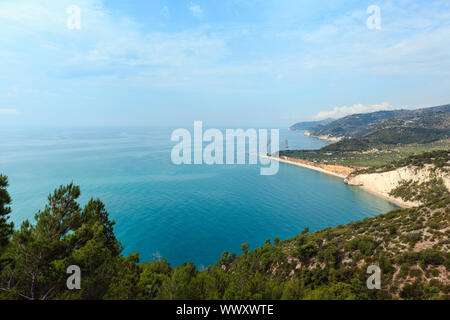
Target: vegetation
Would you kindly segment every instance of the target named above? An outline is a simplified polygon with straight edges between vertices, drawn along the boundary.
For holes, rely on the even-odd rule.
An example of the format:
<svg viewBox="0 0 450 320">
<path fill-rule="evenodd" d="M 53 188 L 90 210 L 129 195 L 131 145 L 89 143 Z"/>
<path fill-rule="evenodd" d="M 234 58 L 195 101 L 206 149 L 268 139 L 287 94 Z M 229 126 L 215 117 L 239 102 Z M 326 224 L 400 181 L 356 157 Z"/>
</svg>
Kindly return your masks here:
<svg viewBox="0 0 450 320">
<path fill-rule="evenodd" d="M 362 141 L 372 147 L 378 147 L 388 145 L 405 145 L 415 143 L 420 144 L 424 144 L 446 139 L 450 137 L 448 130 L 442 129 L 415 127 L 408 127 L 398 126 L 397 127 L 381 128 L 373 131 L 357 139 Z"/>
<path fill-rule="evenodd" d="M 440 129 L 414 128 L 408 128 L 398 127 L 396 128 L 391 128 L 377 129 L 363 136 L 356 138 L 346 138 L 340 141 L 322 148 L 323 151 L 366 151 L 372 149 L 385 149 L 390 146 L 414 144 L 425 144 L 448 139 L 450 136 L 448 130 Z"/>
<path fill-rule="evenodd" d="M 434 168 L 447 172 L 450 165 L 450 150 L 435 150 L 431 151 L 418 154 L 414 154 L 402 159 L 392 161 L 388 163 L 379 166 L 375 166 L 361 170 L 354 173 L 356 174 L 371 173 L 375 173 L 391 171 L 402 167 L 411 166 L 422 168 L 426 165 L 433 165 Z"/>
<path fill-rule="evenodd" d="M 321 150 L 326 152 L 333 151 L 331 152 L 365 151 L 373 149 L 386 149 L 395 146 L 403 146 L 413 144 L 426 144 L 440 141 L 444 141 L 450 138 L 450 105 L 446 105 L 439 107 L 411 110 L 382 111 L 364 114 L 354 114 L 332 122 L 328 124 L 320 124 L 312 127 L 309 131 L 312 136 L 324 136 L 343 139 L 338 142 L 325 147 Z"/>
<path fill-rule="evenodd" d="M 416 181 L 411 180 L 402 182 L 395 188 L 389 193 L 389 195 L 408 201 L 426 203 L 445 197 L 450 197 L 449 191 L 445 185 L 443 179 L 435 177 L 434 178 L 424 182 L 420 183 Z"/>
<path fill-rule="evenodd" d="M 76 299 L 80 298 L 89 299 L 102 297 L 108 290 L 111 279 L 118 272 L 122 259 L 119 255 L 121 250 L 121 246 L 113 234 L 113 223 L 109 220 L 103 204 L 100 200 L 91 200 L 82 210 L 76 201 L 80 194 L 79 188 L 71 184 L 65 187 L 61 187 L 48 197 L 48 203 L 44 210 L 39 212 L 35 215 L 36 225 L 26 221 L 22 224 L 21 228 L 14 233 L 2 257 L 0 283 L 2 298 L 51 299 Z M 82 291 L 70 291 L 66 289 L 66 268 L 71 265 L 78 265 L 83 271 Z"/>
<path fill-rule="evenodd" d="M 374 142 L 387 144 L 391 144 L 398 139 L 407 141 L 411 133 L 415 136 L 410 140 L 419 144 L 419 139 L 427 136 L 433 134 L 432 130 L 438 130 L 433 132 L 440 135 L 448 135 L 448 130 L 450 118 L 450 104 L 438 107 L 410 110 L 381 111 L 363 114 L 354 114 L 337 120 L 325 125 L 317 125 L 308 131 L 314 136 L 325 136 L 349 138 L 354 138 L 365 137 Z M 401 133 L 397 138 L 394 133 Z M 430 142 L 425 140 L 423 143 Z M 408 129 L 415 129 L 411 131 Z"/>
<path fill-rule="evenodd" d="M 340 141 L 329 145 L 322 148 L 321 151 L 326 152 L 337 152 L 358 151 L 366 151 L 372 148 L 369 142 L 362 139 L 350 138 L 346 138 Z"/>
<path fill-rule="evenodd" d="M 422 152 L 429 152 L 437 150 L 449 150 L 450 146 L 450 105 L 443 106 L 413 110 L 382 111 L 364 114 L 355 114 L 339 119 L 327 124 L 319 124 L 308 130 L 312 136 L 324 136 L 342 139 L 338 142 L 330 144 L 319 150 L 303 150 L 281 151 L 280 156 L 296 158 L 319 163 L 340 165 L 364 169 L 375 166 L 377 170 L 386 165 L 386 171 L 391 170 L 387 165 L 393 163 L 399 166 L 405 157 L 416 156 Z M 444 157 L 448 158 L 448 153 L 441 151 L 441 164 L 446 163 Z M 422 157 L 427 158 L 427 153 Z"/>
<path fill-rule="evenodd" d="M 8 184 L 8 180 L 6 176 L 0 174 L 0 254 L 2 253 L 2 249 L 7 245 L 9 238 L 13 231 L 13 223 L 8 222 L 9 216 L 11 209 L 8 205 L 11 203 L 11 199 L 7 191 Z"/>
<path fill-rule="evenodd" d="M 314 121 L 300 122 L 293 125 L 288 129 L 295 131 L 296 130 L 307 130 L 312 128 L 318 125 L 326 125 L 334 121 L 333 119 L 329 118 L 327 119 L 326 119 L 318 121 Z"/>
<path fill-rule="evenodd" d="M 380 111 L 371 113 L 359 114 L 353 114 L 337 120 L 327 125 L 319 125 L 309 130 L 310 133 L 315 136 L 327 136 L 352 138 L 355 137 L 360 136 L 368 132 L 376 126 L 386 120 L 404 115 L 409 111 L 405 110 L 396 110 L 394 111 Z"/>
<path fill-rule="evenodd" d="M 450 200 L 447 196 L 421 207 L 394 211 L 372 218 L 312 233 L 307 228 L 294 238 L 282 241 L 277 238 L 272 242 L 268 239 L 263 247 L 249 251 L 250 245 L 246 243 L 242 245 L 243 254 L 239 255 L 224 252 L 216 264 L 201 272 L 190 262 L 174 268 L 165 260 L 140 263 L 138 253 L 126 257 L 121 255 L 122 247 L 114 235 L 113 226 L 102 202 L 93 199 L 82 209 L 77 202 L 81 190 L 75 185 L 62 186 L 49 196 L 47 206 L 35 216 L 35 225 L 27 221 L 11 235 L 7 217 L 10 211 L 7 206 L 11 201 L 6 191 L 7 179 L 2 177 L 0 204 L 4 219 L 2 226 L 6 226 L 6 242 L 0 258 L 0 299 L 399 299 L 449 299 L 449 280 L 450 256 L 449 252 Z M 382 290 L 370 290 L 366 288 L 367 267 L 373 264 L 379 265 L 382 270 Z M 68 265 L 78 265 L 82 271 L 81 290 L 67 290 L 66 285 Z"/>
<path fill-rule="evenodd" d="M 361 169 L 363 168 L 371 172 L 384 171 L 389 171 L 406 165 L 410 162 L 416 161 L 418 164 L 422 161 L 420 158 L 434 164 L 438 164 L 441 167 L 448 155 L 448 150 L 450 150 L 450 143 L 446 142 L 439 142 L 428 144 L 419 144 L 404 146 L 387 147 L 382 150 L 372 150 L 366 151 L 362 150 L 354 151 L 332 151 L 331 149 L 311 150 L 292 150 L 280 151 L 280 156 L 283 156 L 307 160 L 312 162 L 346 166 Z M 439 153 L 433 154 L 428 154 L 436 151 Z M 434 163 L 434 157 L 439 157 Z"/>
</svg>

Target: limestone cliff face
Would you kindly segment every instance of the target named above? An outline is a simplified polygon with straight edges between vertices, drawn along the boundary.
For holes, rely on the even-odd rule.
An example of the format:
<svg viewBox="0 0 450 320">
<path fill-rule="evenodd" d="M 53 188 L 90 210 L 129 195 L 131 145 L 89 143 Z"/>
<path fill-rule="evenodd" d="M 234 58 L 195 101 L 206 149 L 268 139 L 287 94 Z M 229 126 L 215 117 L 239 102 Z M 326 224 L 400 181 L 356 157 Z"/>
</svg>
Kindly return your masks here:
<svg viewBox="0 0 450 320">
<path fill-rule="evenodd" d="M 315 136 L 310 133 L 309 131 L 306 131 L 305 130 L 304 135 L 310 137 L 314 137 L 321 140 L 332 142 L 338 142 L 342 140 L 344 138 L 340 137 L 336 137 L 328 135 Z"/>
<path fill-rule="evenodd" d="M 429 165 L 421 168 L 410 166 L 397 169 L 392 171 L 379 173 L 364 174 L 353 176 L 349 176 L 345 181 L 350 185 L 357 185 L 367 190 L 392 200 L 402 206 L 408 207 L 420 205 L 420 202 L 405 201 L 399 198 L 390 197 L 389 193 L 399 185 L 404 180 L 409 181 L 411 180 L 420 183 L 428 181 L 434 177 L 442 177 L 446 187 L 450 190 L 450 178 L 449 174 L 438 170 L 433 170 L 433 166 Z"/>
</svg>

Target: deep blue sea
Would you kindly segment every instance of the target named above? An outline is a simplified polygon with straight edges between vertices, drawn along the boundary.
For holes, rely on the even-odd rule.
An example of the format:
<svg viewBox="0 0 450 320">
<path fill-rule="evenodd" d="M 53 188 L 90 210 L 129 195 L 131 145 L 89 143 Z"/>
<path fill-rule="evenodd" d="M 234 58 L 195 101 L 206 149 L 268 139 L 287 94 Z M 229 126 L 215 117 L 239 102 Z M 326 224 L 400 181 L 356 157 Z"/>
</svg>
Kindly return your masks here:
<svg viewBox="0 0 450 320">
<path fill-rule="evenodd" d="M 355 187 L 345 185 L 342 180 L 322 173 L 281 163 L 278 175 L 261 177 L 258 165 L 175 165 L 170 161 L 171 149 L 176 143 L 169 141 L 173 128 L 35 128 L 22 129 L 0 128 L 0 172 L 9 176 L 10 186 L 9 190 L 13 199 L 13 209 L 12 218 L 17 228 L 24 219 L 33 220 L 34 214 L 44 207 L 48 194 L 60 185 L 72 182 L 81 186 L 82 194 L 81 203 L 86 203 L 90 197 L 100 198 L 106 205 L 111 217 L 116 221 L 115 234 L 125 247 L 125 254 L 139 251 L 143 262 L 164 257 L 173 265 L 178 265 L 190 260 L 200 267 L 213 264 L 225 250 L 239 253 L 241 244 L 248 241 L 252 248 L 263 245 L 266 239 L 277 237 L 284 239 L 294 236 L 307 226 L 313 231 L 373 216 L 394 209 L 395 205 Z M 291 149 L 314 149 L 323 146 L 325 142 L 304 136 L 303 132 L 290 132 L 286 129 L 280 129 L 280 140 L 283 148 L 286 138 Z"/>
</svg>

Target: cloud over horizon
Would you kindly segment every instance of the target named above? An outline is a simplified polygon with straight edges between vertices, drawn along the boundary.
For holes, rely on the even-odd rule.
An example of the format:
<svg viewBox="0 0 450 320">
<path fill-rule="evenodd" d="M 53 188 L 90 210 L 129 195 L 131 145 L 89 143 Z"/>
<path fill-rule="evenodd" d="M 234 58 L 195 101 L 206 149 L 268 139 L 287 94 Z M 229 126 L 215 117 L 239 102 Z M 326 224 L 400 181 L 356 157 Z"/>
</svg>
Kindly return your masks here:
<svg viewBox="0 0 450 320">
<path fill-rule="evenodd" d="M 318 120 L 328 119 L 326 118 L 338 119 L 352 114 L 369 113 L 379 111 L 391 110 L 400 109 L 393 106 L 386 102 L 385 102 L 381 104 L 368 105 L 358 104 L 350 106 L 346 106 L 336 107 L 331 111 L 322 111 L 317 114 L 315 118 Z"/>
</svg>

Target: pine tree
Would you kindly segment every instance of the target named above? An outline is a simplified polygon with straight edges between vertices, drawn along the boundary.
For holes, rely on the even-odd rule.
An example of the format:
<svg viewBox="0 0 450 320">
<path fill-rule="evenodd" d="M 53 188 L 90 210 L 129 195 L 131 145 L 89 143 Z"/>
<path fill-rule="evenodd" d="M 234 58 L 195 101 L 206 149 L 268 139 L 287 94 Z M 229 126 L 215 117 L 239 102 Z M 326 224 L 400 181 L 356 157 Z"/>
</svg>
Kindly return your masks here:
<svg viewBox="0 0 450 320">
<path fill-rule="evenodd" d="M 83 210 L 77 202 L 80 192 L 79 187 L 71 184 L 58 188 L 48 199 L 48 203 L 43 211 L 39 211 L 35 216 L 36 224 L 32 224 L 27 220 L 22 223 L 21 228 L 14 233 L 4 254 L 5 259 L 13 262 L 0 271 L 0 290 L 7 298 L 16 299 L 42 300 L 51 299 L 101 299 L 107 291 L 112 278 L 116 274 L 119 263 L 118 258 L 122 247 L 115 237 L 113 231 L 113 221 L 109 220 L 109 216 L 101 200 L 91 200 Z M 82 270 L 81 290 L 67 290 L 66 284 L 67 276 L 67 266 L 76 265 Z"/>
<path fill-rule="evenodd" d="M 6 245 L 13 231 L 13 222 L 8 222 L 9 216 L 11 212 L 11 206 L 10 208 L 11 199 L 7 191 L 8 184 L 8 180 L 6 176 L 0 174 L 0 249 Z"/>
</svg>

